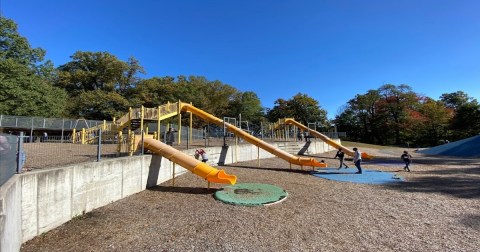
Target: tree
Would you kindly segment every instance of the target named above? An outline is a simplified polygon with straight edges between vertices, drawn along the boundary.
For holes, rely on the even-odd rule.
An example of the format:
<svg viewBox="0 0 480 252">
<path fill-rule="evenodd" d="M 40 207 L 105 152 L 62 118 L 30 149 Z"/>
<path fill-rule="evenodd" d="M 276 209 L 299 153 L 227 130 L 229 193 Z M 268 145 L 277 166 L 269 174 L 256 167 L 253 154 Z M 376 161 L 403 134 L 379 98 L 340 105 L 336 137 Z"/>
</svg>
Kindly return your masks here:
<svg viewBox="0 0 480 252">
<path fill-rule="evenodd" d="M 452 110 L 453 117 L 450 123 L 450 134 L 451 140 L 455 140 L 473 136 L 480 133 L 480 110 L 479 105 L 477 100 L 462 91 L 458 91 L 453 93 L 445 93 L 440 96 L 440 100 L 444 103 L 446 107 Z"/>
<path fill-rule="evenodd" d="M 326 111 L 322 109 L 317 101 L 306 94 L 299 93 L 293 97 L 289 100 L 279 99 L 275 101 L 275 105 L 272 109 L 267 111 L 267 115 L 268 119 L 272 122 L 276 121 L 281 118 L 292 117 L 299 122 L 305 125 L 313 122 L 318 123 L 325 126 L 329 126 L 327 123 Z"/>
<path fill-rule="evenodd" d="M 72 98 L 68 106 L 70 111 L 78 117 L 99 120 L 113 120 L 114 117 L 118 118 L 124 115 L 128 110 L 130 104 L 129 101 L 119 94 L 115 92 L 111 92 L 100 90 L 95 90 L 91 91 L 84 91 L 80 93 L 76 96 Z"/>
<path fill-rule="evenodd" d="M 466 104 L 470 101 L 474 99 L 470 97 L 464 92 L 462 91 L 456 91 L 458 92 L 450 93 L 445 93 L 440 96 L 440 100 L 444 103 L 447 108 L 451 108 L 456 110 L 458 108 Z"/>
<path fill-rule="evenodd" d="M 41 116 L 50 117 L 63 115 L 66 102 L 66 93 L 62 90 L 53 86 L 51 81 L 55 78 L 55 70 L 52 63 L 48 61 L 43 63 L 45 52 L 42 48 L 32 48 L 25 37 L 22 37 L 17 30 L 17 26 L 12 20 L 0 17 L 0 114 L 31 116 Z"/>
<path fill-rule="evenodd" d="M 382 86 L 378 89 L 380 94 L 383 98 L 383 112 L 385 113 L 387 126 L 393 128 L 394 139 L 395 139 L 394 143 L 398 145 L 402 142 L 401 135 L 402 125 L 404 125 L 408 114 L 406 113 L 407 109 L 414 106 L 418 103 L 418 99 L 417 95 L 413 92 L 410 86 L 404 84 L 397 86 L 391 84 L 387 84 Z"/>
<path fill-rule="evenodd" d="M 139 79 L 137 75 L 144 72 L 143 68 L 141 67 L 136 59 L 131 58 L 126 62 L 120 60 L 115 56 L 107 52 L 86 52 L 78 51 L 71 56 L 72 61 L 58 67 L 59 75 L 57 85 L 66 89 L 69 94 L 73 96 L 83 91 L 103 90 L 104 91 L 115 91 L 123 95 L 129 88 L 133 88 Z"/>
<path fill-rule="evenodd" d="M 458 107 L 452 120 L 451 129 L 453 130 L 453 134 L 454 139 L 461 139 L 473 136 L 480 134 L 480 105 L 475 99 L 465 104 Z"/>
<path fill-rule="evenodd" d="M 416 130 L 421 133 L 421 139 L 422 143 L 426 143 L 431 146 L 436 145 L 442 140 L 446 138 L 446 134 L 450 119 L 454 116 L 451 110 L 445 107 L 444 103 L 441 101 L 436 101 L 432 99 L 427 98 L 425 102 L 419 107 L 419 111 L 423 118 L 419 120 L 416 120 Z"/>
<path fill-rule="evenodd" d="M 58 79 L 56 85 L 65 89 L 71 97 L 69 107 L 70 115 L 76 117 L 80 116 L 89 119 L 103 120 L 117 115 L 126 113 L 129 106 L 135 105 L 140 102 L 133 99 L 131 104 L 126 98 L 132 95 L 131 89 L 135 88 L 140 79 L 137 75 L 145 72 L 139 64 L 137 60 L 132 57 L 126 62 L 120 60 L 115 56 L 107 52 L 85 52 L 77 51 L 72 57 L 71 61 L 59 67 Z M 87 99 L 95 97 L 100 100 L 93 101 Z M 105 98 L 112 97 L 112 101 Z"/>
<path fill-rule="evenodd" d="M 266 112 L 267 119 L 271 122 L 275 122 L 279 119 L 281 118 L 292 117 L 292 113 L 289 109 L 287 100 L 279 98 L 274 103 L 274 107 L 271 109 L 267 109 Z"/>
<path fill-rule="evenodd" d="M 249 121 L 252 123 L 258 123 L 262 120 L 263 116 L 263 110 L 261 102 L 256 93 L 249 91 L 248 92 L 238 93 L 234 99 L 230 102 L 229 109 L 229 115 L 234 116 L 242 115 L 242 120 Z"/>
</svg>

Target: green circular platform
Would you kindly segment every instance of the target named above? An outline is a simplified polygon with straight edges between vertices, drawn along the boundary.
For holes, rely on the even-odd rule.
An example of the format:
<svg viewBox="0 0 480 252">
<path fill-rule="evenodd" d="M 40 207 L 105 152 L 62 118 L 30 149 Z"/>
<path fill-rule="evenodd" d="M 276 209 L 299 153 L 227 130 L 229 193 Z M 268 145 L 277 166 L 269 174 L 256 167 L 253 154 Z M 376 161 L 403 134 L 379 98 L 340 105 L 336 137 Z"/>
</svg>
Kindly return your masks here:
<svg viewBox="0 0 480 252">
<path fill-rule="evenodd" d="M 220 190 L 214 193 L 214 197 L 218 200 L 229 204 L 251 206 L 268 205 L 280 202 L 286 198 L 288 194 L 285 190 L 279 187 L 272 185 L 268 184 L 254 183 L 241 183 L 230 186 L 227 186 Z"/>
</svg>

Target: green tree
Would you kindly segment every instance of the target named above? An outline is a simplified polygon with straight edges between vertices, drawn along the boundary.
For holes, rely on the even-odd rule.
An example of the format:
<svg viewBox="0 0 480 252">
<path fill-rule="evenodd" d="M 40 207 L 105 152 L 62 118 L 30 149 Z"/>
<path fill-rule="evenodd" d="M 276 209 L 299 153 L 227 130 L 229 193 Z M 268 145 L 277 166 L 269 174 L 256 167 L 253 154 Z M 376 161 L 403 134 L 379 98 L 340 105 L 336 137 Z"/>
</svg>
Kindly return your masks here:
<svg viewBox="0 0 480 252">
<path fill-rule="evenodd" d="M 292 117 L 299 122 L 305 125 L 308 125 L 308 123 L 318 123 L 324 126 L 330 126 L 326 117 L 327 113 L 324 109 L 322 109 L 317 101 L 306 94 L 299 93 L 288 100 L 279 99 L 275 101 L 275 105 L 272 109 L 267 111 L 267 115 L 268 119 L 272 122 L 276 121 L 281 118 Z"/>
<path fill-rule="evenodd" d="M 58 79 L 56 85 L 65 89 L 68 93 L 70 97 L 68 108 L 71 116 L 76 117 L 83 117 L 87 119 L 98 119 L 96 120 L 110 119 L 115 116 L 126 113 L 129 106 L 136 105 L 141 101 L 133 99 L 131 103 L 126 99 L 132 96 L 132 89 L 136 87 L 140 79 L 137 75 L 145 72 L 136 59 L 131 58 L 126 62 L 120 60 L 115 56 L 107 52 L 83 52 L 79 51 L 71 56 L 71 61 L 59 67 Z M 99 99 L 92 102 L 91 98 Z"/>
<path fill-rule="evenodd" d="M 263 108 L 261 102 L 256 93 L 251 91 L 247 91 L 249 92 L 238 93 L 234 99 L 230 103 L 229 116 L 238 116 L 240 113 L 242 116 L 242 120 L 248 121 L 252 123 L 258 124 L 262 120 L 263 116 Z"/>
<path fill-rule="evenodd" d="M 436 101 L 427 97 L 426 101 L 421 104 L 418 111 L 422 116 L 421 118 L 416 118 L 415 122 L 415 130 L 421 133 L 420 138 L 421 139 L 417 139 L 417 142 L 429 144 L 430 146 L 439 144 L 438 143 L 442 140 L 446 138 L 449 123 L 453 115 L 452 111 L 446 107 L 442 101 Z"/>
<path fill-rule="evenodd" d="M 455 140 L 461 139 L 473 136 L 480 134 L 480 104 L 475 99 L 471 101 L 458 107 L 452 120 L 451 128 L 453 131 L 452 135 Z"/>
<path fill-rule="evenodd" d="M 456 91 L 458 92 L 450 93 L 445 93 L 440 96 L 440 100 L 444 103 L 447 108 L 451 108 L 456 110 L 458 108 L 466 104 L 472 100 L 474 99 L 470 97 L 465 92 L 461 91 Z"/>
<path fill-rule="evenodd" d="M 100 90 L 95 90 L 91 91 L 84 91 L 80 93 L 76 96 L 72 97 L 68 107 L 72 114 L 74 114 L 78 117 L 82 118 L 102 120 L 111 120 L 115 117 L 118 118 L 124 115 L 128 110 L 130 104 L 129 101 L 119 94 L 115 92 L 111 92 Z"/>
<path fill-rule="evenodd" d="M 54 87 L 51 82 L 55 77 L 55 70 L 52 63 L 48 61 L 44 62 L 45 51 L 40 48 L 31 48 L 27 39 L 19 34 L 17 30 L 17 25 L 11 20 L 0 16 L 0 114 L 31 116 L 40 116 L 51 117 L 63 115 L 66 102 L 66 93 L 62 90 Z"/>
<path fill-rule="evenodd" d="M 282 118 L 293 117 L 292 112 L 290 112 L 288 104 L 288 100 L 287 100 L 280 98 L 274 102 L 274 107 L 270 109 L 268 108 L 267 107 L 266 113 L 267 119 L 271 122 L 275 122 L 279 119 Z"/>
<path fill-rule="evenodd" d="M 132 57 L 126 62 L 120 60 L 115 56 L 107 52 L 86 52 L 78 51 L 71 56 L 71 61 L 58 67 L 59 75 L 57 85 L 66 89 L 69 94 L 73 96 L 83 91 L 101 90 L 110 92 L 113 91 L 123 94 L 130 88 L 134 87 L 139 80 L 138 74 L 145 73 L 143 69 L 139 64 L 137 60 Z"/>
</svg>

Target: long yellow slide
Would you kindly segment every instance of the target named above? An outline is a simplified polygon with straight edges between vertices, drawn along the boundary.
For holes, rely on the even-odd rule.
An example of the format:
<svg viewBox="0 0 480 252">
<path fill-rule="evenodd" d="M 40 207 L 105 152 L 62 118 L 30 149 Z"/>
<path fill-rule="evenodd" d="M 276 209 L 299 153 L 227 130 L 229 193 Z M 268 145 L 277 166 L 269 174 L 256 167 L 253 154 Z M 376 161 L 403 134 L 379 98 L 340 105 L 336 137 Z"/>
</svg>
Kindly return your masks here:
<svg viewBox="0 0 480 252">
<path fill-rule="evenodd" d="M 162 156 L 187 169 L 193 173 L 205 179 L 210 182 L 217 183 L 226 184 L 230 184 L 232 185 L 236 183 L 237 177 L 234 175 L 230 175 L 226 174 L 224 170 L 219 170 L 212 167 L 207 164 L 200 161 L 176 149 L 157 140 L 149 138 L 145 138 L 144 141 L 144 148 Z"/>
<path fill-rule="evenodd" d="M 337 143 L 331 139 L 324 135 L 316 131 L 311 129 L 300 123 L 291 118 L 286 118 L 285 120 L 285 124 L 291 124 L 305 131 L 307 131 L 314 136 L 319 138 L 329 145 L 335 147 L 336 149 L 340 149 L 341 148 L 346 154 L 350 156 L 354 156 L 354 152 L 351 150 Z M 362 158 L 365 159 L 371 159 L 374 157 L 364 152 L 362 152 Z"/>
<path fill-rule="evenodd" d="M 185 103 L 181 103 L 181 111 L 186 112 L 190 112 L 201 118 L 206 121 L 213 123 L 221 127 L 225 126 L 229 131 L 240 137 L 250 143 L 271 153 L 276 156 L 281 158 L 289 162 L 289 163 L 304 166 L 323 167 L 327 167 L 326 163 L 319 162 L 313 158 L 306 158 L 298 157 L 277 148 L 271 145 L 232 125 L 206 112 L 193 106 L 193 105 Z"/>
</svg>

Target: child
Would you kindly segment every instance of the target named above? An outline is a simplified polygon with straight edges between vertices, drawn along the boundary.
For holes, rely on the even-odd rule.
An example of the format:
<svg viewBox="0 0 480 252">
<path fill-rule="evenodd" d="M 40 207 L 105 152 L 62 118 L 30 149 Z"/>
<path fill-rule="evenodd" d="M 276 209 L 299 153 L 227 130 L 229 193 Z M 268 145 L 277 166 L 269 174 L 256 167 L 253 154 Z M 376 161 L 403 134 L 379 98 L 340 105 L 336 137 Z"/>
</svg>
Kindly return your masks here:
<svg viewBox="0 0 480 252">
<path fill-rule="evenodd" d="M 410 165 L 412 161 L 412 156 L 406 151 L 405 150 L 401 156 L 401 158 L 405 163 L 405 165 L 404 170 L 408 172 L 410 172 L 409 164 Z"/>
<path fill-rule="evenodd" d="M 343 165 L 344 166 L 346 167 L 344 168 L 350 168 L 345 164 L 344 159 L 345 154 L 341 148 L 339 148 L 334 158 L 337 158 L 338 157 L 340 161 L 340 164 L 338 169 L 341 169 Z"/>
<path fill-rule="evenodd" d="M 198 157 L 201 157 L 202 162 L 206 163 L 208 160 L 208 156 L 205 150 L 201 149 L 197 149 L 195 152 L 195 156 L 198 160 Z"/>
</svg>

